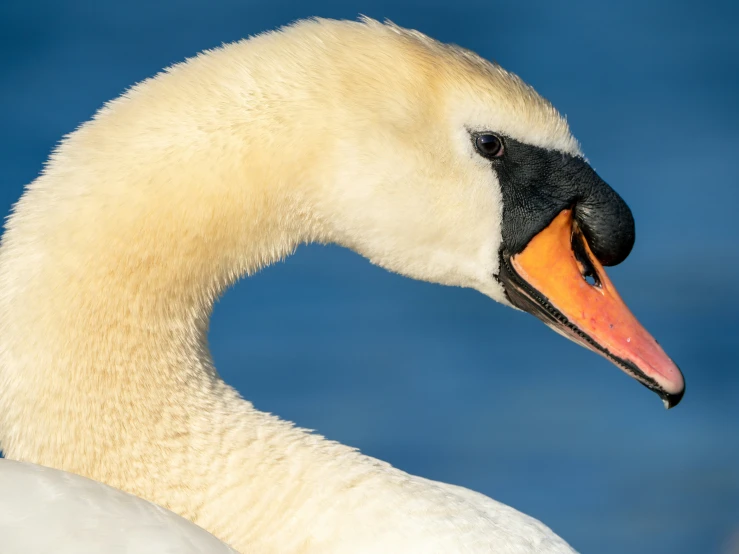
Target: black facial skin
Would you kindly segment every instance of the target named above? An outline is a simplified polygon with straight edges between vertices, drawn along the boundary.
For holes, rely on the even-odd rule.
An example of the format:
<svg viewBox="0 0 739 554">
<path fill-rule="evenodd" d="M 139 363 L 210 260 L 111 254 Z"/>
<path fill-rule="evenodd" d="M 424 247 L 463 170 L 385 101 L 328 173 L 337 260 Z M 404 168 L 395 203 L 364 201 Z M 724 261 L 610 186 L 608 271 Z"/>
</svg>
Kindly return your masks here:
<svg viewBox="0 0 739 554">
<path fill-rule="evenodd" d="M 629 208 L 617 193 L 601 179 L 583 158 L 526 144 L 496 133 L 481 132 L 472 134 L 473 144 L 479 136 L 494 134 L 502 140 L 504 152 L 499 157 L 491 158 L 491 164 L 498 177 L 503 194 L 503 215 L 502 230 L 503 246 L 510 256 L 520 253 L 534 236 L 547 227 L 563 209 L 574 208 L 574 217 L 583 233 L 592 252 L 604 266 L 616 265 L 624 260 L 632 249 L 635 238 L 634 220 Z"/>
</svg>

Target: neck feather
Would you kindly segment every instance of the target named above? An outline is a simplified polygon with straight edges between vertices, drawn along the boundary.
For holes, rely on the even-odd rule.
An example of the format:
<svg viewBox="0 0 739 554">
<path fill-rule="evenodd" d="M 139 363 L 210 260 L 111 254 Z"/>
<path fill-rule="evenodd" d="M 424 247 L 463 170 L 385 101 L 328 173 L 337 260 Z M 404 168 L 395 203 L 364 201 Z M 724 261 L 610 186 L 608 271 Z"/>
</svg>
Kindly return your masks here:
<svg viewBox="0 0 739 554">
<path fill-rule="evenodd" d="M 41 177 L 31 184 L 10 218 L 0 252 L 0 335 L 1 349 L 0 440 L 6 455 L 87 475 L 173 508 L 215 532 L 241 514 L 219 514 L 218 468 L 237 463 L 238 482 L 249 488 L 291 469 L 273 467 L 274 475 L 261 475 L 257 468 L 267 457 L 284 458 L 277 446 L 259 454 L 276 437 L 292 437 L 293 448 L 320 440 L 255 410 L 217 377 L 205 339 L 213 302 L 233 281 L 291 253 L 300 242 L 331 239 L 316 211 L 322 189 L 311 170 L 326 159 L 315 150 L 329 151 L 315 125 L 310 145 L 287 159 L 286 150 L 268 139 L 275 123 L 263 115 L 249 119 L 241 111 L 243 101 L 230 95 L 220 73 L 193 88 L 186 68 L 134 89 L 126 100 L 115 102 L 64 142 Z M 242 489 L 234 512 L 261 501 Z M 282 122 L 282 132 L 299 141 L 299 131 Z M 156 99 L 173 98 L 165 107 Z M 180 92 L 190 84 L 190 96 Z M 233 539 L 233 530 L 222 533 Z"/>
</svg>

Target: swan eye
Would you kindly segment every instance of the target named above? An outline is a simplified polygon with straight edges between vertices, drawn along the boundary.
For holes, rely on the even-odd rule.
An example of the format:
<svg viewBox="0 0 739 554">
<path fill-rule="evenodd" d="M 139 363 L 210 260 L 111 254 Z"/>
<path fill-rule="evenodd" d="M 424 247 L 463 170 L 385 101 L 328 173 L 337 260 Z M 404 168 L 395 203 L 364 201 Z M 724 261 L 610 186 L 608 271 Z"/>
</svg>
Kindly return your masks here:
<svg viewBox="0 0 739 554">
<path fill-rule="evenodd" d="M 483 156 L 487 158 L 499 158 L 502 156 L 504 151 L 502 139 L 494 134 L 483 134 L 477 136 L 475 140 L 475 145 L 478 152 Z"/>
</svg>

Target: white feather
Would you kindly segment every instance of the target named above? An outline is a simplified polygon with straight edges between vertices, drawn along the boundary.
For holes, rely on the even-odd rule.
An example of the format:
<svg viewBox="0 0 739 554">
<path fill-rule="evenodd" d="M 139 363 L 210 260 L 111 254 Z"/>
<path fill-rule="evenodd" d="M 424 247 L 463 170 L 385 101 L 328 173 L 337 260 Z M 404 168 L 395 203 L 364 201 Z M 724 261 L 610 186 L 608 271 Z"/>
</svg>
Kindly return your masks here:
<svg viewBox="0 0 739 554">
<path fill-rule="evenodd" d="M 236 554 L 236 552 L 204 530 L 187 520 L 152 503 L 95 481 L 76 475 L 38 465 L 0 459 L 0 548 L 4 554 L 136 554 Z"/>
</svg>

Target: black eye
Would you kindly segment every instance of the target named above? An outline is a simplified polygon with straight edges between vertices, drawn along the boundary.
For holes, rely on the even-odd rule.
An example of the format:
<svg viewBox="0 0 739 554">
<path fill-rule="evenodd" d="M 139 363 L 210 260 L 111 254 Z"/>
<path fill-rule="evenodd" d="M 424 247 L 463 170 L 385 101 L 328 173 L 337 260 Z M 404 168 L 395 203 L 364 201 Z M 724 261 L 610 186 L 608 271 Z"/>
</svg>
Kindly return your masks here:
<svg viewBox="0 0 739 554">
<path fill-rule="evenodd" d="M 475 140 L 475 145 L 478 152 L 483 156 L 487 158 L 498 158 L 502 156 L 504 150 L 501 138 L 492 134 L 483 134 L 477 136 Z"/>
</svg>

